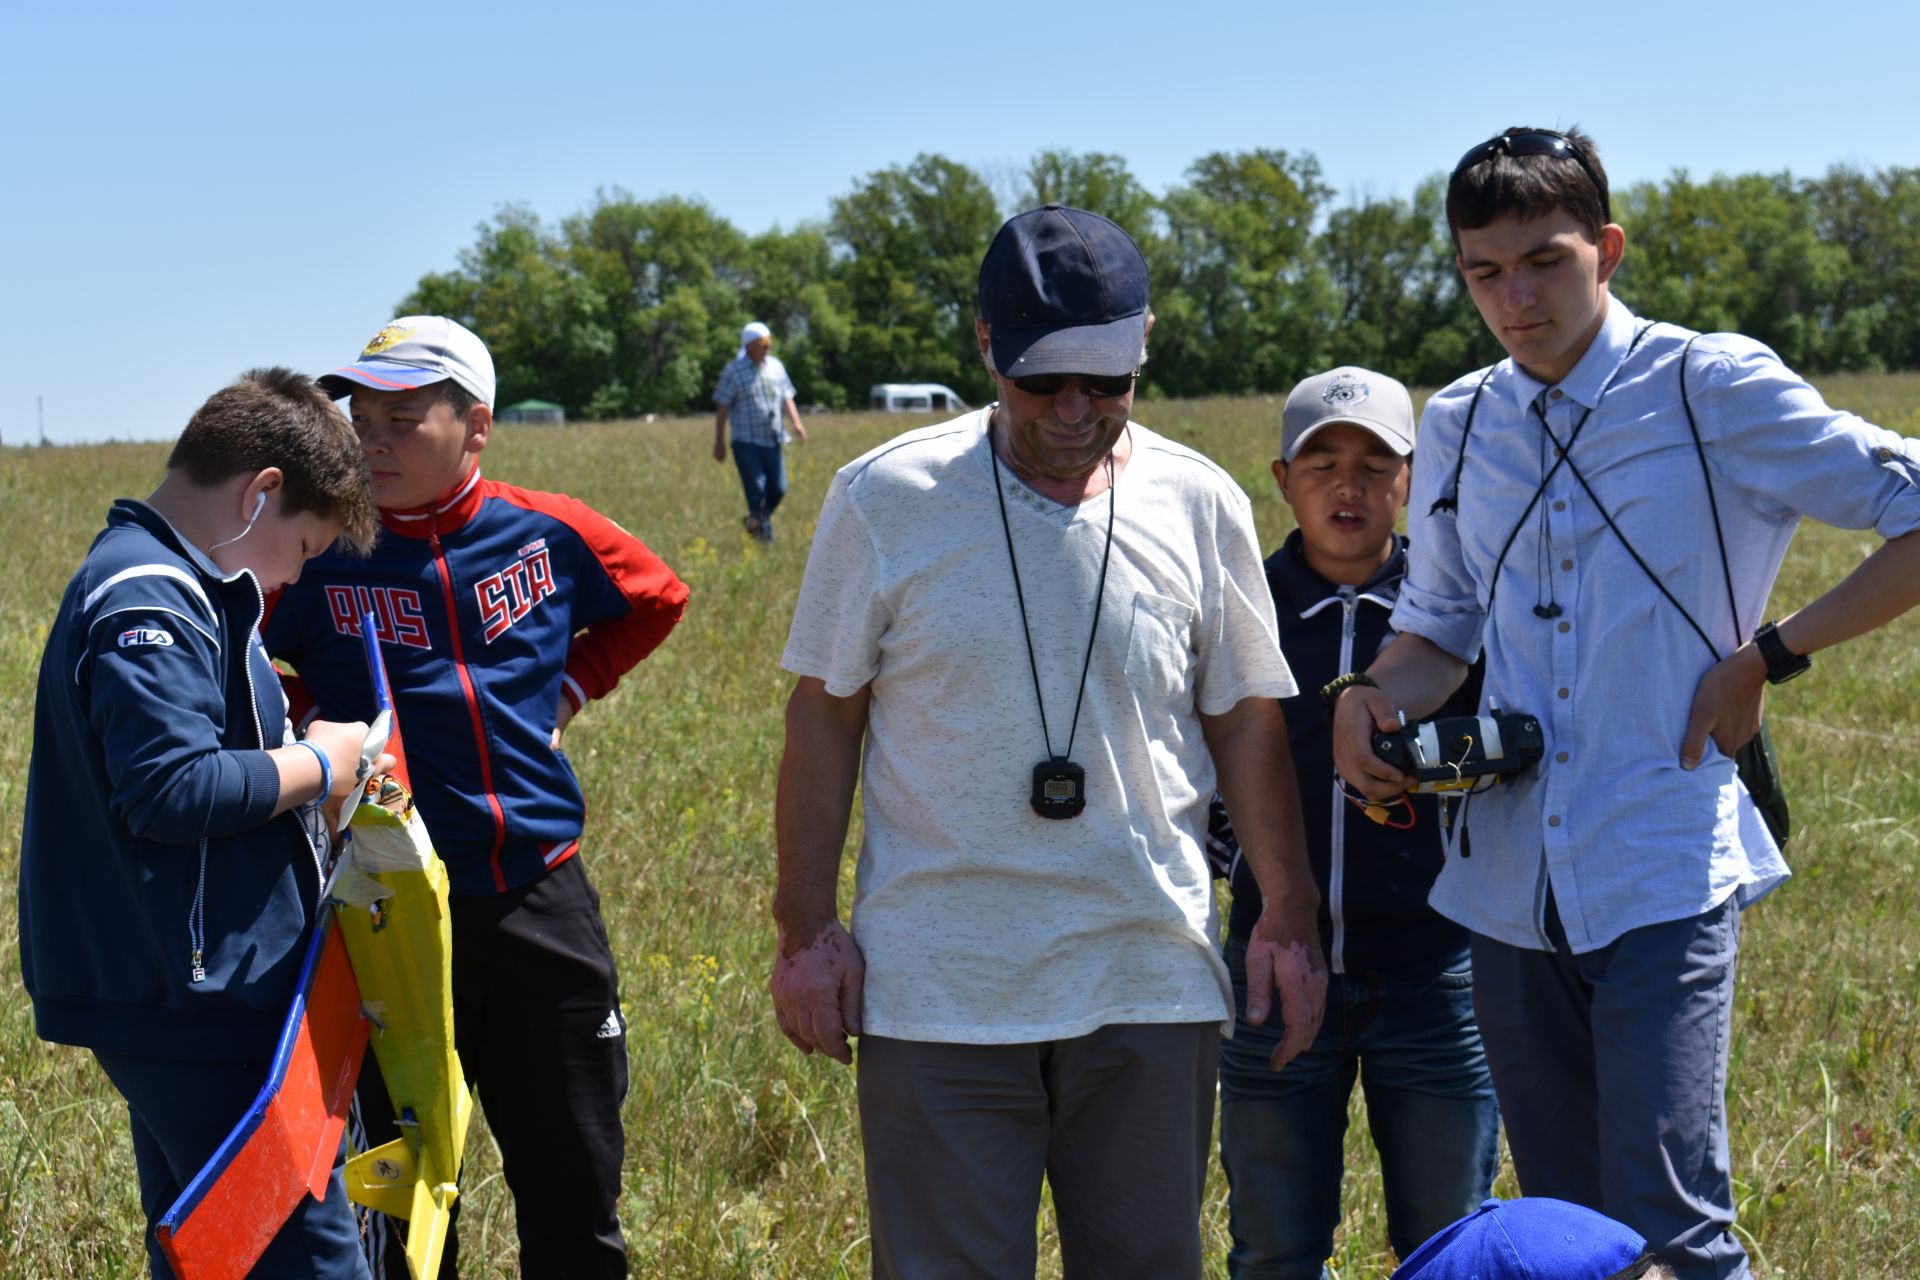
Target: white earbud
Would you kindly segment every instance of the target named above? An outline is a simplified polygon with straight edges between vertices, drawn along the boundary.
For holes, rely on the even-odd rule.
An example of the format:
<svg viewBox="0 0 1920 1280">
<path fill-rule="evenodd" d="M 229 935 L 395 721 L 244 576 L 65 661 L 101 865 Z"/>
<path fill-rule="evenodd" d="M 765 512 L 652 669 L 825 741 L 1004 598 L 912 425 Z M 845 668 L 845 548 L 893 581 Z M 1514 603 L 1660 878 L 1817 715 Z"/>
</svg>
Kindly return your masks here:
<svg viewBox="0 0 1920 1280">
<path fill-rule="evenodd" d="M 233 537 L 214 544 L 207 551 L 215 550 L 238 541 L 246 536 L 254 526 L 262 512 L 267 498 L 267 491 L 263 490 L 258 493 L 256 502 L 252 512 L 241 532 Z"/>
</svg>

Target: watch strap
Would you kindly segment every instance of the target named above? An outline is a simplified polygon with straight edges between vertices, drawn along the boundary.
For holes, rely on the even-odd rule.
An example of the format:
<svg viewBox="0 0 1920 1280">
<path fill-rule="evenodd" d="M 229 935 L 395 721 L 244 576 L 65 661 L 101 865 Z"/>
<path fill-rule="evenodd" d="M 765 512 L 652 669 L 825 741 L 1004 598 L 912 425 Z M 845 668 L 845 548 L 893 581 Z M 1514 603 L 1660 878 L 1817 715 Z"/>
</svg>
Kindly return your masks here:
<svg viewBox="0 0 1920 1280">
<path fill-rule="evenodd" d="M 1326 684 L 1320 691 L 1323 703 L 1330 717 L 1333 713 L 1338 697 L 1348 688 L 1359 686 L 1378 688 L 1377 682 L 1365 672 L 1350 672 L 1341 675 Z"/>
<path fill-rule="evenodd" d="M 1769 683 L 1779 685 L 1805 672 L 1812 664 L 1810 656 L 1795 653 L 1788 649 L 1777 633 L 1776 623 L 1768 621 L 1755 631 L 1753 638 L 1755 646 L 1766 666 L 1766 677 Z"/>
</svg>

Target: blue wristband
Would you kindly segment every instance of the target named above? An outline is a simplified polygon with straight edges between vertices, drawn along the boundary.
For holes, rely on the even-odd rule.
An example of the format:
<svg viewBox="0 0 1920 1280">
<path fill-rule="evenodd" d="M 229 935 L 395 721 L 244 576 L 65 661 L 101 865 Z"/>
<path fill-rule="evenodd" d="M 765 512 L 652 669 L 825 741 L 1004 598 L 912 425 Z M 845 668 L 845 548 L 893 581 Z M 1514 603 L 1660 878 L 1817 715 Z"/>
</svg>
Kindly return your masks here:
<svg viewBox="0 0 1920 1280">
<path fill-rule="evenodd" d="M 322 804 L 330 797 L 333 777 L 332 767 L 329 759 L 324 751 L 309 740 L 301 739 L 295 745 L 307 748 L 313 753 L 319 763 L 322 775 L 322 786 L 316 801 Z"/>
</svg>

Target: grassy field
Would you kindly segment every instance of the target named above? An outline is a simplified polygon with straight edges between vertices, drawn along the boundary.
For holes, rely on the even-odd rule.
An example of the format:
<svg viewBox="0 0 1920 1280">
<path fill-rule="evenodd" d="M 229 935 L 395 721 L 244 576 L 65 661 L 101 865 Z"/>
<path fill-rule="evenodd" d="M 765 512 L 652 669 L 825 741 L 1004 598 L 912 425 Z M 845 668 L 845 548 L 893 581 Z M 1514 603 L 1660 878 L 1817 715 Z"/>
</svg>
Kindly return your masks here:
<svg viewBox="0 0 1920 1280">
<path fill-rule="evenodd" d="M 486 458 L 489 473 L 525 486 L 571 491 L 649 541 L 694 587 L 686 623 L 654 657 L 569 729 L 569 747 L 593 803 L 586 848 L 623 974 L 632 1066 L 623 1217 L 638 1277 L 861 1277 L 868 1265 L 852 1075 L 835 1064 L 792 1052 L 774 1028 L 763 983 L 771 954 L 772 808 L 787 677 L 777 666 L 817 510 L 835 466 L 918 420 L 862 415 L 814 419 L 812 445 L 789 450 L 794 482 L 777 545 L 765 550 L 744 539 L 735 471 L 712 463 L 710 425 L 690 420 L 500 430 Z M 1920 903 L 1920 784 L 1913 771 L 1920 725 L 1920 616 L 1822 658 L 1811 676 L 1778 690 L 1770 706 L 1795 812 L 1794 880 L 1747 916 L 1730 1101 L 1742 1233 L 1766 1277 L 1905 1278 L 1920 1270 L 1920 1071 L 1920 946 L 1913 925 Z M 36 668 L 55 601 L 115 495 L 145 495 L 163 467 L 162 444 L 0 452 L 0 545 L 12 546 L 0 588 L 0 1277 L 103 1277 L 144 1275 L 138 1202 L 123 1108 L 87 1053 L 38 1042 L 18 973 L 15 877 Z M 1278 402 L 1143 402 L 1138 418 L 1222 461 L 1252 495 L 1264 545 L 1274 545 L 1290 525 L 1266 470 L 1277 440 Z M 466 1174 L 462 1248 L 469 1278 L 517 1275 L 512 1210 L 490 1141 L 480 1138 Z M 1332 1267 L 1341 1280 L 1388 1272 L 1377 1164 L 1359 1126 L 1350 1134 L 1346 1215 Z M 1772 602 L 1781 614 L 1813 597 L 1874 545 L 1872 535 L 1809 527 L 1797 542 Z M 1829 398 L 1910 435 L 1920 435 L 1920 375 L 1830 379 Z M 1224 1185 L 1215 1166 L 1204 1230 L 1215 1264 L 1226 1252 Z M 1042 1274 L 1059 1274 L 1051 1248 Z"/>
</svg>

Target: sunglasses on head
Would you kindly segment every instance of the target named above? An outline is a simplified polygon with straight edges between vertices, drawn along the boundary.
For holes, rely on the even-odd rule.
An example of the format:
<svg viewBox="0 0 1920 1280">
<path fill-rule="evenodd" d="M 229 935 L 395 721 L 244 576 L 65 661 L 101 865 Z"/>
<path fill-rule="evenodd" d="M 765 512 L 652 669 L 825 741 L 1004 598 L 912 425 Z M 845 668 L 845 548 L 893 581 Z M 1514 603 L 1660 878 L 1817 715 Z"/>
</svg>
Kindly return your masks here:
<svg viewBox="0 0 1920 1280">
<path fill-rule="evenodd" d="M 1611 220 L 1610 197 L 1582 148 L 1563 134 L 1546 130 L 1528 130 L 1499 135 L 1468 150 L 1455 166 L 1449 181 L 1456 180 L 1464 172 L 1497 155 L 1504 154 L 1515 157 L 1540 155 L 1573 160 L 1579 164 L 1601 199 L 1604 218 Z"/>
<path fill-rule="evenodd" d="M 1048 374 L 1013 377 L 1008 380 L 1023 393 L 1038 396 L 1053 396 L 1059 394 L 1070 381 L 1077 381 L 1082 391 L 1091 398 L 1117 398 L 1129 393 L 1139 375 L 1139 370 L 1119 375 Z"/>
</svg>

